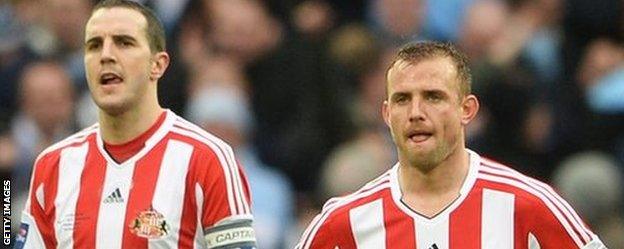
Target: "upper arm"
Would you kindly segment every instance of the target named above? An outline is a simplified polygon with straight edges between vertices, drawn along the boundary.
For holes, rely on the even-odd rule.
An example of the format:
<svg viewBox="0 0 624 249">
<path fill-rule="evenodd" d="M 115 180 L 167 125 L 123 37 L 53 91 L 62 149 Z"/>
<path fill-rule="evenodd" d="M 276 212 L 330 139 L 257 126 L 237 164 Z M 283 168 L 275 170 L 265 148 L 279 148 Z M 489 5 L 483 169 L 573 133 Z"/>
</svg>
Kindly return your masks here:
<svg viewBox="0 0 624 249">
<path fill-rule="evenodd" d="M 543 248 L 601 248 L 599 247 L 592 247 L 597 244 L 603 245 L 596 235 L 590 230 L 587 227 L 580 217 L 565 200 L 553 191 L 547 194 L 548 198 L 538 202 L 534 206 L 532 213 L 532 222 L 529 233 L 534 236 L 537 243 Z"/>
<path fill-rule="evenodd" d="M 198 156 L 196 163 L 200 166 L 197 175 L 197 182 L 200 187 L 195 190 L 198 197 L 198 203 L 201 207 L 200 214 L 201 225 L 204 231 L 204 237 L 209 248 L 217 247 L 222 248 L 226 248 L 231 245 L 236 247 L 247 248 L 254 248 L 256 239 L 252 225 L 253 219 L 250 207 L 250 196 L 247 180 L 241 168 L 230 151 L 221 151 L 214 154 L 203 154 Z"/>
<path fill-rule="evenodd" d="M 53 193 L 55 190 L 55 183 L 50 179 L 53 179 L 57 169 L 56 165 L 58 158 L 53 155 L 45 155 L 38 158 L 34 164 L 31 179 L 27 200 L 22 215 L 20 230 L 17 236 L 15 248 L 53 248 L 56 244 L 56 239 L 54 231 L 53 212 Z"/>
<path fill-rule="evenodd" d="M 337 235 L 333 233 L 331 226 L 332 226 L 332 219 L 324 212 L 320 212 L 311 222 L 305 230 L 296 247 L 298 249 L 333 249 L 338 246 Z"/>
</svg>

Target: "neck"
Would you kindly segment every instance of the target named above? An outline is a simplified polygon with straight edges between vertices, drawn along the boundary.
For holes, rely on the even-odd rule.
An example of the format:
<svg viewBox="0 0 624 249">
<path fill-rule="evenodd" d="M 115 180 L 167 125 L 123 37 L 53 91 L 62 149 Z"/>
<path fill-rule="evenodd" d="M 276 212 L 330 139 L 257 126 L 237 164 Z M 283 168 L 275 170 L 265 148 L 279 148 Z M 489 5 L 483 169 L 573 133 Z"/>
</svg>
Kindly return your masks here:
<svg viewBox="0 0 624 249">
<path fill-rule="evenodd" d="M 460 147 L 456 150 L 433 169 L 425 171 L 415 166 L 410 165 L 405 162 L 400 162 L 398 174 L 400 187 L 405 196 L 419 196 L 423 197 L 445 195 L 450 195 L 459 194 L 459 191 L 468 173 L 469 167 L 469 155 L 465 150 L 463 146 L 458 146 Z"/>
<path fill-rule="evenodd" d="M 99 121 L 102 138 L 106 143 L 113 144 L 122 144 L 130 141 L 149 129 L 150 126 L 156 121 L 163 110 L 158 103 L 156 97 L 150 100 L 145 102 L 147 103 L 137 105 L 121 113 L 112 115 L 99 108 Z"/>
</svg>

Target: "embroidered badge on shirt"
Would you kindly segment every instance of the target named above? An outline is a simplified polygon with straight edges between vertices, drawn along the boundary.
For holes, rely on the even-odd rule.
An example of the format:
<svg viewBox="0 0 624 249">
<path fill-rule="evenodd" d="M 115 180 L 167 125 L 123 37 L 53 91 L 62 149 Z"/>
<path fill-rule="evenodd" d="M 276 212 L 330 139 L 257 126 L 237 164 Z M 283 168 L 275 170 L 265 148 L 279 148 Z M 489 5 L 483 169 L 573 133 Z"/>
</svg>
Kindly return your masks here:
<svg viewBox="0 0 624 249">
<path fill-rule="evenodd" d="M 17 235 L 15 242 L 14 248 L 17 249 L 22 249 L 24 246 L 26 242 L 27 237 L 29 228 L 29 225 L 25 223 L 23 223 L 20 225 L 20 229 Z"/>
<path fill-rule="evenodd" d="M 155 239 L 160 238 L 168 234 L 169 228 L 163 215 L 154 209 L 150 205 L 150 209 L 140 212 L 130 225 L 130 231 L 140 237 L 151 239 Z"/>
</svg>

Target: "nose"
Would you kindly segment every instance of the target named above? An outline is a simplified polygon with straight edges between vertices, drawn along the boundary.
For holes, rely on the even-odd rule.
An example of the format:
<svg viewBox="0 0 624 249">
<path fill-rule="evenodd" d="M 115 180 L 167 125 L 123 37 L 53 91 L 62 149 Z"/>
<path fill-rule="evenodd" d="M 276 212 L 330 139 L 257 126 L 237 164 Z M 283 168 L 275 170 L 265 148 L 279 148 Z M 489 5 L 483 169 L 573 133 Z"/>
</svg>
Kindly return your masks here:
<svg viewBox="0 0 624 249">
<path fill-rule="evenodd" d="M 421 101 L 416 98 L 415 97 L 412 101 L 410 108 L 409 115 L 409 121 L 412 122 L 420 122 L 425 120 L 425 117 L 422 104 Z"/>
<path fill-rule="evenodd" d="M 116 62 L 115 51 L 114 43 L 109 39 L 105 39 L 102 45 L 100 60 L 101 63 L 103 64 L 107 63 Z"/>
</svg>

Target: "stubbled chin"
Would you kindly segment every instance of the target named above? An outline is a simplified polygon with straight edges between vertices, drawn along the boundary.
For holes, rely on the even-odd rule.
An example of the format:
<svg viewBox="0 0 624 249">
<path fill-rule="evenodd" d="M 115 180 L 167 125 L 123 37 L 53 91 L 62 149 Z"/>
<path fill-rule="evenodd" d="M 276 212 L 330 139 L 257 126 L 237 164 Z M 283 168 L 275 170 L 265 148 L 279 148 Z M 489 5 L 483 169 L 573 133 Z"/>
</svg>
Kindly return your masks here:
<svg viewBox="0 0 624 249">
<path fill-rule="evenodd" d="M 117 115 L 123 113 L 127 109 L 128 103 L 127 103 L 120 98 L 119 97 L 121 96 L 113 96 L 107 95 L 109 96 L 100 96 L 100 98 L 96 98 L 95 102 L 99 109 L 110 115 Z"/>
</svg>

